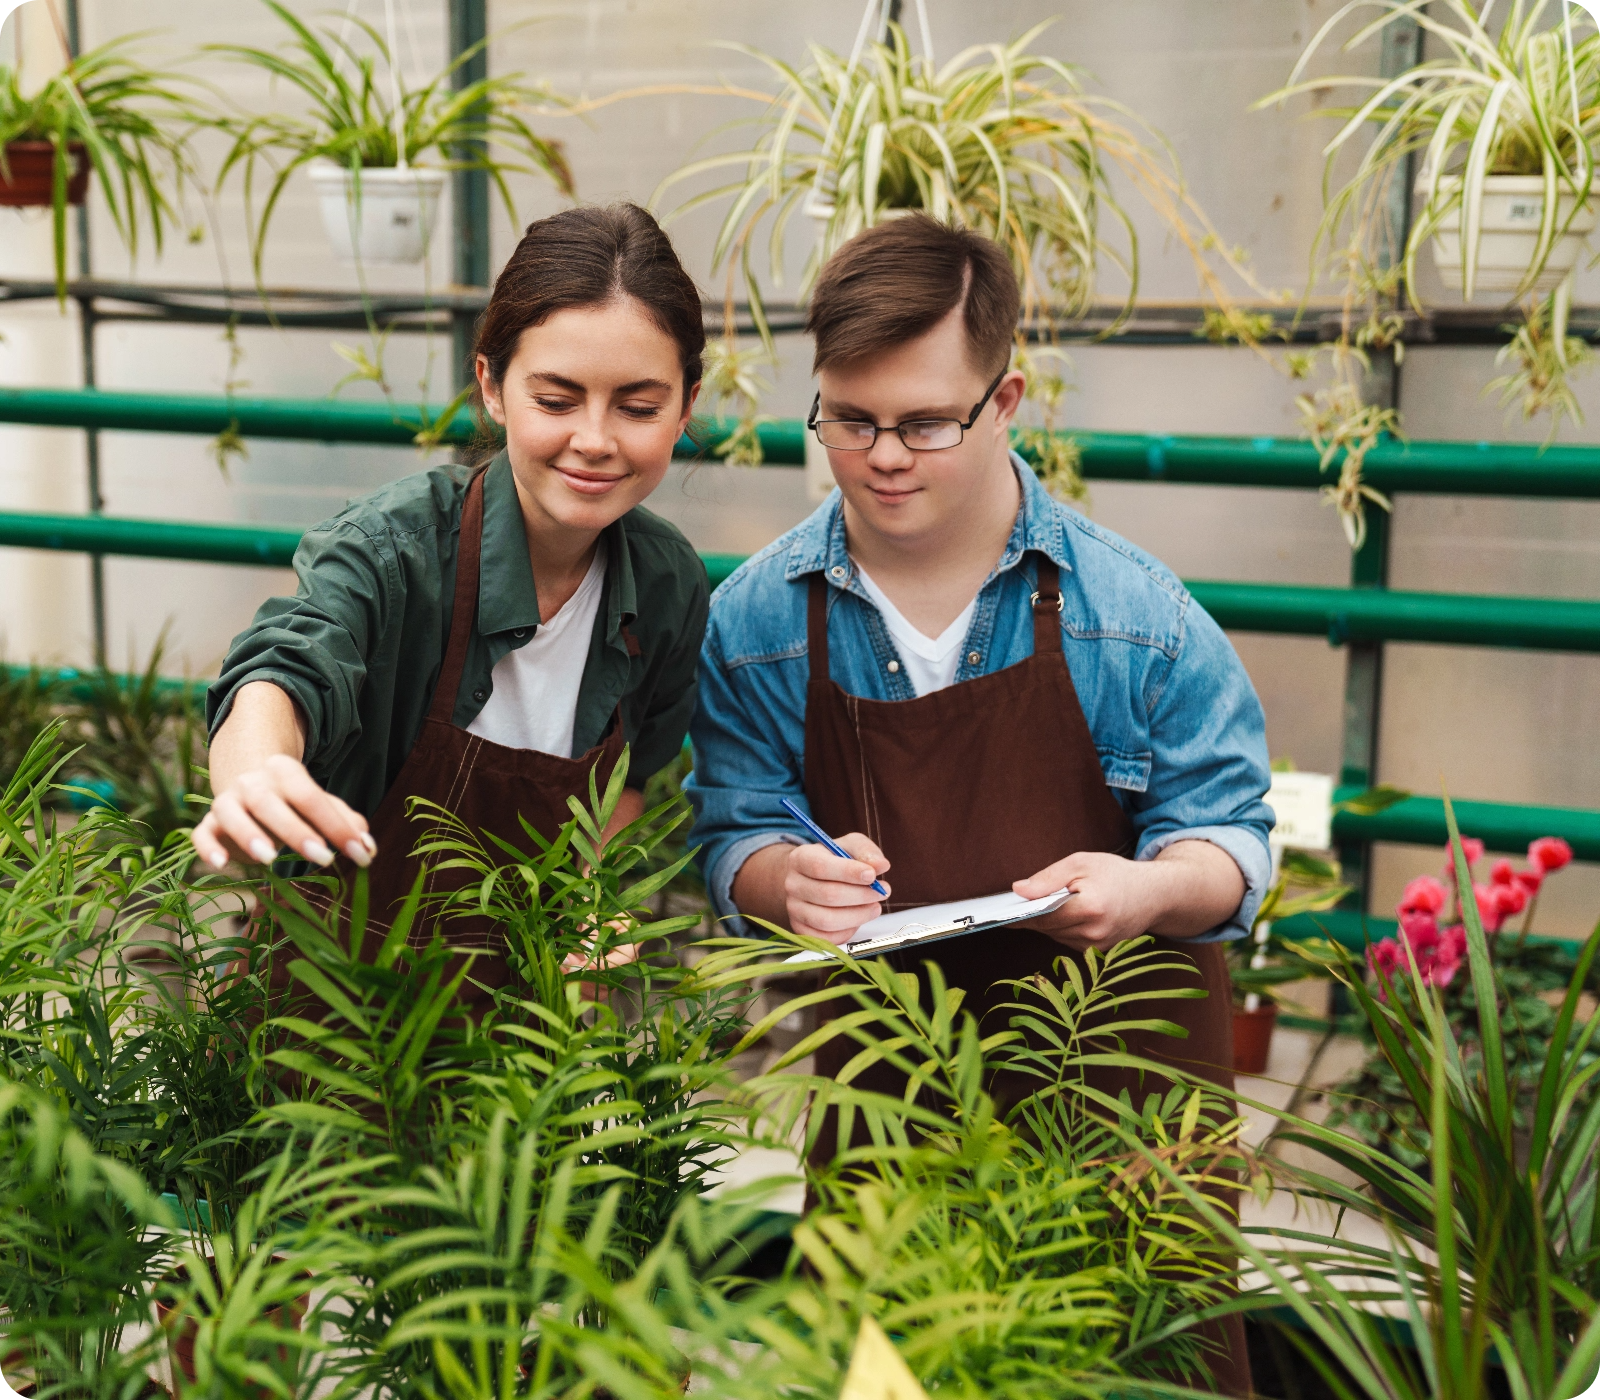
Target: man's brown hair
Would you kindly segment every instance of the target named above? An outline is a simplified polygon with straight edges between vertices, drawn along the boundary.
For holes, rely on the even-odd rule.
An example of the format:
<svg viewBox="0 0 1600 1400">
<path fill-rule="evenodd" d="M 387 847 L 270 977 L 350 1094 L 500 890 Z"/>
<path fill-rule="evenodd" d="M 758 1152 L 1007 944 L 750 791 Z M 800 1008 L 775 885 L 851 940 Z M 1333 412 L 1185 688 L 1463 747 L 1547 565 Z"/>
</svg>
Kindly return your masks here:
<svg viewBox="0 0 1600 1400">
<path fill-rule="evenodd" d="M 1000 373 L 1008 362 L 1020 308 L 1019 284 L 1004 252 L 993 240 L 971 230 L 943 224 L 923 213 L 911 213 L 883 222 L 856 235 L 834 253 L 822 270 L 808 306 L 806 328 L 815 338 L 814 372 L 893 349 L 928 332 L 956 308 L 962 307 L 970 360 L 986 377 Z"/>
</svg>

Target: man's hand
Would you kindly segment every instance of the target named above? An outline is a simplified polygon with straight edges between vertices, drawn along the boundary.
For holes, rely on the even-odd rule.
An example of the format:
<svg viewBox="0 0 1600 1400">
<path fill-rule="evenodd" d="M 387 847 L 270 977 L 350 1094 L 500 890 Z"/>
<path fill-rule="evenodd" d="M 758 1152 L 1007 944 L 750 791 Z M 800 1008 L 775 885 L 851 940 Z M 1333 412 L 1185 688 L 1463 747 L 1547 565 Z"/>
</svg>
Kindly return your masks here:
<svg viewBox="0 0 1600 1400">
<path fill-rule="evenodd" d="M 882 898 L 870 886 L 891 867 L 881 850 L 867 837 L 857 832 L 837 838 L 852 859 L 840 858 L 818 843 L 798 846 L 776 844 L 760 849 L 745 862 L 733 884 L 734 902 L 742 912 L 837 945 L 848 941 L 863 924 L 883 913 Z"/>
<path fill-rule="evenodd" d="M 1245 880 L 1231 856 L 1208 841 L 1178 841 L 1150 861 L 1135 861 L 1105 853 L 1080 851 L 1013 885 L 1014 892 L 1027 899 L 1039 899 L 1067 887 L 1074 895 L 1058 911 L 1031 925 L 1074 950 L 1100 949 L 1149 933 L 1176 938 L 1192 937 L 1209 931 L 1230 918 L 1245 895 Z"/>
</svg>

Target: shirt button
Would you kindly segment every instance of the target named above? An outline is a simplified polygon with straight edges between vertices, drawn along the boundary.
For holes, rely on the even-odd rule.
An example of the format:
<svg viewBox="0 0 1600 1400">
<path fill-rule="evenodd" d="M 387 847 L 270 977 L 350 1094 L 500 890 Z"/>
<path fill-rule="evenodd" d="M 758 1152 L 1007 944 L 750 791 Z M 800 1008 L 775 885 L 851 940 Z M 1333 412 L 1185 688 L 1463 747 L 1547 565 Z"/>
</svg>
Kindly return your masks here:
<svg viewBox="0 0 1600 1400">
<path fill-rule="evenodd" d="M 976 665 L 981 661 L 980 653 L 976 651 L 968 652 L 967 659 L 968 665 Z"/>
<path fill-rule="evenodd" d="M 481 703 L 485 702 L 488 697 L 488 691 L 481 687 L 474 690 L 473 694 L 473 698 L 476 702 Z"/>
<path fill-rule="evenodd" d="M 887 664 L 887 669 L 889 673 L 894 674 L 898 673 L 900 669 L 900 663 L 896 660 L 890 660 Z"/>
<path fill-rule="evenodd" d="M 830 571 L 831 575 L 836 579 L 843 579 L 846 575 L 846 569 L 842 566 L 833 566 Z"/>
<path fill-rule="evenodd" d="M 523 639 L 528 635 L 529 629 L 525 627 L 514 630 L 512 634 L 513 638 L 519 640 Z"/>
</svg>

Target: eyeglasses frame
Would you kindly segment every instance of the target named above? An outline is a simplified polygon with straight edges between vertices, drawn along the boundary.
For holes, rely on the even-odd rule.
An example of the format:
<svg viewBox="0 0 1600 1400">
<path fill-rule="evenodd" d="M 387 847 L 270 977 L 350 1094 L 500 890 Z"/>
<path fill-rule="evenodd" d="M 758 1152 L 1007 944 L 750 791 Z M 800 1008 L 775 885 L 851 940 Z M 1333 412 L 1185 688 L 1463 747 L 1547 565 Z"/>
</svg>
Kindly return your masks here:
<svg viewBox="0 0 1600 1400">
<path fill-rule="evenodd" d="M 964 441 L 965 432 L 971 429 L 1010 370 L 1009 364 L 1001 370 L 972 409 L 966 420 L 920 418 L 887 427 L 859 420 L 820 420 L 817 416 L 820 410 L 820 389 L 816 395 L 805 425 L 815 434 L 822 423 L 849 423 L 861 426 L 871 426 L 874 431 L 874 439 L 864 447 L 854 448 L 829 447 L 835 451 L 871 451 L 883 431 L 894 431 L 908 451 L 919 452 L 949 450 Z M 910 423 L 956 423 L 962 434 L 956 443 L 938 448 L 916 448 L 906 441 L 904 430 Z"/>
</svg>

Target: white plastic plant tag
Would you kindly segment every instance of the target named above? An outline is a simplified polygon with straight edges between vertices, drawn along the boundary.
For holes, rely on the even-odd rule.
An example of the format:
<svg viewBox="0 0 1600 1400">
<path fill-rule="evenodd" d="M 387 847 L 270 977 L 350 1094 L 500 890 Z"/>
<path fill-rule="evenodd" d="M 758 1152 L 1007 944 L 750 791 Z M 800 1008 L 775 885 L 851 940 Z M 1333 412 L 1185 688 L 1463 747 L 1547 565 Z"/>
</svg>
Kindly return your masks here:
<svg viewBox="0 0 1600 1400">
<path fill-rule="evenodd" d="M 0 24 L 10 17 L 12 13 L 19 9 L 28 0 L 0 0 Z"/>
<path fill-rule="evenodd" d="M 1331 833 L 1333 781 L 1330 775 L 1302 772 L 1274 772 L 1266 801 L 1275 813 L 1276 821 L 1269 838 L 1274 845 L 1313 850 L 1325 850 L 1332 845 Z"/>
</svg>

